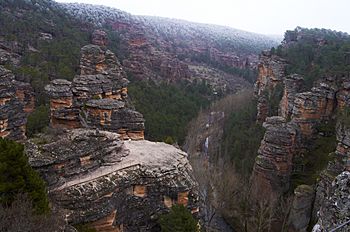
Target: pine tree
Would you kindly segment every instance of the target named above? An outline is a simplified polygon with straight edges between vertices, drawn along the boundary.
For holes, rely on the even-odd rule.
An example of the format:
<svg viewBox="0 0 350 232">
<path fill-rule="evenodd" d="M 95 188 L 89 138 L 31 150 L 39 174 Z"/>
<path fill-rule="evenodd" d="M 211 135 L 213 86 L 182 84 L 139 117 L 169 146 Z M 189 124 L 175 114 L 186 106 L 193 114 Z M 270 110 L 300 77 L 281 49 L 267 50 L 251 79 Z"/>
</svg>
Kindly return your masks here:
<svg viewBox="0 0 350 232">
<path fill-rule="evenodd" d="M 193 217 L 191 213 L 182 205 L 174 205 L 171 209 L 169 213 L 164 215 L 160 217 L 159 222 L 161 229 L 162 232 L 198 232 L 198 226 L 196 221 Z"/>
<path fill-rule="evenodd" d="M 33 206 L 36 212 L 40 214 L 45 213 L 49 211 L 48 201 L 45 184 L 38 174 L 32 169 L 28 163 L 28 160 L 24 153 L 24 146 L 13 141 L 0 138 L 0 203 L 4 206 L 10 206 L 18 194 L 23 193 L 27 194 L 33 202 Z"/>
</svg>

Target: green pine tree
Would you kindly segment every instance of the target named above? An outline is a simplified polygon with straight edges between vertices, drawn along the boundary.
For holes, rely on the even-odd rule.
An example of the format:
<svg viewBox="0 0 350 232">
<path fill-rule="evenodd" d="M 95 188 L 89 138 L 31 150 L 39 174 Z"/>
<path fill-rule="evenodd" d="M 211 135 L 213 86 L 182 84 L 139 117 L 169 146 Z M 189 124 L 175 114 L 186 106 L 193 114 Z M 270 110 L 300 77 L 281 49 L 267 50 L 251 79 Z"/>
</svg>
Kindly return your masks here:
<svg viewBox="0 0 350 232">
<path fill-rule="evenodd" d="M 174 205 L 171 209 L 169 213 L 161 216 L 159 220 L 159 223 L 161 227 L 161 231 L 164 232 L 197 232 L 199 231 L 197 223 L 190 212 L 182 205 Z"/>
<path fill-rule="evenodd" d="M 11 204 L 19 193 L 26 193 L 33 202 L 33 206 L 37 214 L 47 213 L 49 210 L 48 199 L 44 182 L 36 172 L 32 169 L 28 163 L 28 160 L 24 153 L 24 146 L 13 141 L 0 138 L 0 203 L 5 206 L 10 206 Z"/>
</svg>

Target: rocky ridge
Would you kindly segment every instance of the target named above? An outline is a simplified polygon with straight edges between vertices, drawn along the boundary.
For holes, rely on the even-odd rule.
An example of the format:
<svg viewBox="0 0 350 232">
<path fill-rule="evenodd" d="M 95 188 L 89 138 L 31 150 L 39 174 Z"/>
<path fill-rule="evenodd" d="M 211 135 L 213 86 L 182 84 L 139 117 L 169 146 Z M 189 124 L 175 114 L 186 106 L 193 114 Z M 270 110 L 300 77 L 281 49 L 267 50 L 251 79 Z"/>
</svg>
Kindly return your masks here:
<svg viewBox="0 0 350 232">
<path fill-rule="evenodd" d="M 262 123 L 266 129 L 265 135 L 261 143 L 255 163 L 252 178 L 253 190 L 258 198 L 269 197 L 274 199 L 288 193 L 290 189 L 291 176 L 297 167 L 293 159 L 308 150 L 316 137 L 319 136 L 318 125 L 335 119 L 337 111 L 339 115 L 350 106 L 348 93 L 349 87 L 347 78 L 342 76 L 331 76 L 320 79 L 310 91 L 304 91 L 303 86 L 303 77 L 297 74 L 285 75 L 286 62 L 277 56 L 264 51 L 261 56 L 261 62 L 259 66 L 259 74 L 255 89 L 256 96 L 258 100 L 258 113 L 257 117 L 258 123 Z M 326 170 L 321 173 L 317 186 L 300 186 L 295 189 L 293 206 L 288 222 L 290 231 L 306 231 L 310 221 L 318 221 L 315 231 L 327 231 L 344 222 L 349 217 L 348 213 L 342 214 L 344 204 L 349 200 L 344 198 L 342 194 L 346 194 L 346 188 L 336 187 L 342 178 L 342 183 L 346 183 L 347 175 L 341 173 L 349 169 L 349 158 L 347 141 L 348 129 L 345 122 L 338 120 L 337 129 L 337 139 L 338 143 L 335 154 L 335 161 L 330 162 Z M 271 106 L 270 97 L 279 85 L 283 87 L 283 95 L 278 105 L 278 116 L 269 117 Z M 328 206 L 335 202 L 343 202 L 341 206 L 337 206 L 328 212 Z"/>
<path fill-rule="evenodd" d="M 117 32 L 119 37 L 118 39 L 120 53 L 123 54 L 122 63 L 126 69 L 134 78 L 141 79 L 145 79 L 157 81 L 176 82 L 180 80 L 201 80 L 202 76 L 191 70 L 188 65 L 196 66 L 203 68 L 211 67 L 217 72 L 222 68 L 236 68 L 243 69 L 248 68 L 255 69 L 257 62 L 257 53 L 263 49 L 276 45 L 276 41 L 265 36 L 238 30 L 227 27 L 194 23 L 181 20 L 169 19 L 156 17 L 138 16 L 132 15 L 114 8 L 84 4 L 60 4 L 62 8 L 71 15 L 84 22 L 93 22 L 97 27 L 108 28 L 113 32 Z M 243 78 L 238 75 L 227 73 L 225 78 L 220 77 L 220 81 L 213 81 L 209 78 L 208 83 L 217 89 L 224 90 L 228 92 L 234 92 L 237 85 L 248 84 Z"/>
<path fill-rule="evenodd" d="M 13 73 L 2 66 L 0 66 L 0 137 L 14 140 L 19 141 L 24 141 L 26 138 L 26 130 L 27 118 L 28 114 L 34 110 L 34 96 L 33 91 L 30 84 L 22 82 L 16 81 Z"/>
<path fill-rule="evenodd" d="M 46 88 L 51 98 L 51 129 L 46 133 L 29 140 L 26 144 L 26 150 L 31 166 L 37 170 L 48 184 L 49 195 L 52 205 L 66 215 L 66 220 L 71 224 L 88 224 L 98 231 L 159 231 L 157 220 L 161 214 L 166 213 L 173 204 L 180 204 L 185 206 L 196 216 L 199 210 L 198 203 L 197 183 L 192 175 L 192 168 L 188 161 L 186 153 L 170 145 L 143 140 L 144 121 L 142 115 L 134 110 L 128 99 L 127 90 L 127 80 L 124 72 L 114 54 L 105 48 L 107 41 L 106 34 L 102 31 L 95 31 L 92 37 L 93 44 L 82 47 L 82 58 L 80 64 L 80 74 L 75 77 L 72 82 L 56 79 Z"/>
</svg>

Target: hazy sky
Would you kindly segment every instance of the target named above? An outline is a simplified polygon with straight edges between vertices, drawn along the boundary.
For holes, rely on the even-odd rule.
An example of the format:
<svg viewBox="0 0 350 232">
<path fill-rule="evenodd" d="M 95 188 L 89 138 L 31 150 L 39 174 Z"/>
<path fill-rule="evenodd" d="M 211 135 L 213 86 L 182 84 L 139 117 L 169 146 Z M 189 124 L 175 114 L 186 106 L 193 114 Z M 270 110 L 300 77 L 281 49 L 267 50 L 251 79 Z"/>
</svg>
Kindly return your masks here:
<svg viewBox="0 0 350 232">
<path fill-rule="evenodd" d="M 296 26 L 324 28 L 343 31 L 350 33 L 350 0 L 209 0 L 108 0 L 55 0 L 59 2 L 78 2 L 103 5 L 114 7 L 128 12 L 134 14 L 159 16 L 183 19 L 191 21 L 223 25 L 254 32 L 266 34 L 283 34 L 286 29 L 294 29 Z"/>
</svg>

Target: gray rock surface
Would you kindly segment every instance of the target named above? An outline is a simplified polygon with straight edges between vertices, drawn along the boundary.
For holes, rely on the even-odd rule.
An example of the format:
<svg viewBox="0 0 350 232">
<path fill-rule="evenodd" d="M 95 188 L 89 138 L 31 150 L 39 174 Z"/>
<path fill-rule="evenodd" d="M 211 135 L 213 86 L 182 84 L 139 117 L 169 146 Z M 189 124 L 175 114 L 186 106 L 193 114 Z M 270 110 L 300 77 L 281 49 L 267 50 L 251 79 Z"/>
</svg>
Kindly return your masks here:
<svg viewBox="0 0 350 232">
<path fill-rule="evenodd" d="M 294 197 L 290 214 L 289 213 L 288 224 L 288 231 L 293 232 L 306 232 L 310 222 L 313 204 L 313 202 L 315 194 L 314 189 L 312 186 L 304 185 L 299 185 L 294 191 Z"/>
<path fill-rule="evenodd" d="M 317 224 L 313 227 L 313 232 L 317 232 L 330 231 L 340 226 L 336 231 L 345 232 L 350 230 L 350 223 L 346 223 L 350 221 L 350 202 L 349 198 L 350 194 L 350 172 L 346 171 L 338 175 L 332 183 L 331 187 L 329 190 L 328 196 L 325 200 L 319 212 L 319 218 Z M 340 225 L 345 224 L 344 226 Z"/>
<path fill-rule="evenodd" d="M 26 149 L 31 165 L 40 172 L 49 184 L 49 193 L 52 204 L 66 213 L 67 219 L 71 224 L 84 223 L 89 223 L 99 231 L 149 231 L 156 226 L 156 221 L 159 215 L 165 212 L 174 204 L 183 204 L 195 213 L 198 209 L 197 197 L 198 199 L 197 184 L 192 175 L 192 169 L 187 158 L 186 153 L 170 145 L 146 141 L 121 141 L 118 134 L 104 131 L 76 129 L 62 135 L 49 137 L 46 145 L 34 140 L 29 141 Z"/>
</svg>

